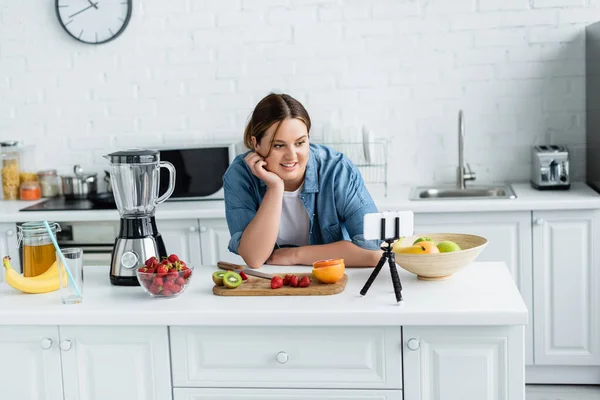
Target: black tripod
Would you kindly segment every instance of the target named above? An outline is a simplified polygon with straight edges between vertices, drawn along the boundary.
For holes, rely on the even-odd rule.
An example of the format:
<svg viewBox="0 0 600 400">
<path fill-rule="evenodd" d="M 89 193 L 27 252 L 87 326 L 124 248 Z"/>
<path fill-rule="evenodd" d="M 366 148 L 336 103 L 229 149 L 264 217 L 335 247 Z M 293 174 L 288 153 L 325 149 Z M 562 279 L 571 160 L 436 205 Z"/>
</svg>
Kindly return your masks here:
<svg viewBox="0 0 600 400">
<path fill-rule="evenodd" d="M 395 233 L 394 238 L 385 238 L 385 218 L 381 218 L 381 240 L 385 241 L 387 245 L 382 244 L 381 248 L 384 252 L 377 265 L 360 292 L 363 297 L 367 292 L 379 273 L 387 259 L 389 266 L 397 302 L 399 303 L 403 301 L 402 294 L 402 287 L 395 262 L 395 255 L 392 250 L 392 243 L 396 241 L 399 237 L 399 218 L 396 216 L 395 223 Z"/>
</svg>

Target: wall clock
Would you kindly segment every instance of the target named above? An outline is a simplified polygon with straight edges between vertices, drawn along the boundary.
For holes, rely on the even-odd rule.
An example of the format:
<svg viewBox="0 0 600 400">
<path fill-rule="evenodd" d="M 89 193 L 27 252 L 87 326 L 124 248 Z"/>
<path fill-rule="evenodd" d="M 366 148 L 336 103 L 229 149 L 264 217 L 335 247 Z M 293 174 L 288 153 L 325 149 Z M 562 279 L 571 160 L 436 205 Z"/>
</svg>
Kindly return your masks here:
<svg viewBox="0 0 600 400">
<path fill-rule="evenodd" d="M 56 12 L 59 21 L 61 25 L 70 36 L 81 42 L 88 44 L 100 44 L 108 42 L 119 36 L 126 28 L 131 16 L 132 10 L 132 0 L 55 0 Z"/>
</svg>

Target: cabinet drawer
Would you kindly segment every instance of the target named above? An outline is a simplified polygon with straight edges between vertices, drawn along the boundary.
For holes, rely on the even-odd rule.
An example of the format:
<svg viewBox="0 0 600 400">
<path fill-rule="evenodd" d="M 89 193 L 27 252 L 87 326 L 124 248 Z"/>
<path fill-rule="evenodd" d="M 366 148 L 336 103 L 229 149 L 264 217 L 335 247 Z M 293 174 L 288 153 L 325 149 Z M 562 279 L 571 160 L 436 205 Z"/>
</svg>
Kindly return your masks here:
<svg viewBox="0 0 600 400">
<path fill-rule="evenodd" d="M 306 390 L 290 389 L 202 389 L 174 388 L 174 400 L 402 400 L 402 390 L 318 390 L 310 389 Z"/>
<path fill-rule="evenodd" d="M 401 332 L 400 327 L 276 327 L 171 327 L 171 338 L 173 381 L 175 387 L 241 387 L 316 388 L 360 388 L 364 389 L 377 388 L 401 389 L 402 378 Z"/>
</svg>

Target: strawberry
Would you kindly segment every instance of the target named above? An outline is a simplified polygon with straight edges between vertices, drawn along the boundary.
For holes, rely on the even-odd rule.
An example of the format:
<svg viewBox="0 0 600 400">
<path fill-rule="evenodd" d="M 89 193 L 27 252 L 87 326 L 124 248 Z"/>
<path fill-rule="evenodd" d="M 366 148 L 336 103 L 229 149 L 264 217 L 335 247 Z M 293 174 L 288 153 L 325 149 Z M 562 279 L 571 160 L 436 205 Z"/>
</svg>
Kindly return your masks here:
<svg viewBox="0 0 600 400">
<path fill-rule="evenodd" d="M 162 295 L 168 297 L 172 296 L 173 292 L 171 290 L 167 290 L 163 289 Z"/>
<path fill-rule="evenodd" d="M 145 272 L 147 271 L 147 267 L 141 267 L 137 270 L 140 272 L 146 273 Z"/>
<path fill-rule="evenodd" d="M 186 282 L 184 278 L 181 276 L 177 278 L 176 279 L 174 282 L 175 284 L 180 286 L 184 286 Z"/>
<path fill-rule="evenodd" d="M 284 278 L 283 279 L 283 284 L 284 286 L 288 286 L 290 283 L 290 279 L 291 275 L 290 274 L 286 274 Z"/>
<path fill-rule="evenodd" d="M 303 276 L 300 280 L 298 284 L 299 287 L 309 287 L 311 282 L 309 277 L 307 276 Z"/>
<path fill-rule="evenodd" d="M 153 284 L 159 286 L 163 286 L 164 282 L 163 278 L 161 277 L 157 277 L 153 279 Z"/>
<path fill-rule="evenodd" d="M 172 281 L 173 281 L 179 277 L 179 273 L 178 272 L 174 270 L 170 270 L 167 274 L 167 280 Z"/>
<path fill-rule="evenodd" d="M 191 275 L 192 273 L 193 272 L 189 269 L 187 269 L 183 271 L 183 278 L 187 280 Z M 186 266 L 185 268 L 187 268 Z"/>
<path fill-rule="evenodd" d="M 173 286 L 173 282 L 168 280 L 164 282 L 163 286 L 163 290 L 171 290 L 172 286 Z"/>
<path fill-rule="evenodd" d="M 167 259 L 165 259 L 160 263 L 163 265 L 168 268 L 171 268 L 172 267 L 172 263 Z"/>
<path fill-rule="evenodd" d="M 271 284 L 270 284 L 272 289 L 277 289 L 282 287 L 283 285 L 283 280 L 282 278 L 278 276 L 274 276 L 271 280 Z"/>
<path fill-rule="evenodd" d="M 169 255 L 167 259 L 172 263 L 174 264 L 175 263 L 180 260 L 179 259 L 178 256 L 174 254 L 170 254 L 172 255 Z"/>
<path fill-rule="evenodd" d="M 145 266 L 147 267 L 151 267 L 155 264 L 158 264 L 159 262 L 159 260 L 155 257 L 154 256 L 149 258 L 145 261 Z"/>
<path fill-rule="evenodd" d="M 248 276 L 242 271 L 240 271 L 239 274 L 244 281 L 248 280 Z"/>
<path fill-rule="evenodd" d="M 177 294 L 178 293 L 182 290 L 182 286 L 176 284 L 172 284 L 170 291 L 171 290 L 173 294 Z"/>
<path fill-rule="evenodd" d="M 165 265 L 161 265 L 156 269 L 156 273 L 157 273 L 159 277 L 162 277 L 166 275 L 168 271 L 167 267 Z"/>
<path fill-rule="evenodd" d="M 298 277 L 296 275 L 292 275 L 290 278 L 290 286 L 293 287 L 297 287 L 299 282 Z"/>
<path fill-rule="evenodd" d="M 161 287 L 153 284 L 153 285 L 150 286 L 149 291 L 153 294 L 157 294 L 161 291 Z"/>
</svg>

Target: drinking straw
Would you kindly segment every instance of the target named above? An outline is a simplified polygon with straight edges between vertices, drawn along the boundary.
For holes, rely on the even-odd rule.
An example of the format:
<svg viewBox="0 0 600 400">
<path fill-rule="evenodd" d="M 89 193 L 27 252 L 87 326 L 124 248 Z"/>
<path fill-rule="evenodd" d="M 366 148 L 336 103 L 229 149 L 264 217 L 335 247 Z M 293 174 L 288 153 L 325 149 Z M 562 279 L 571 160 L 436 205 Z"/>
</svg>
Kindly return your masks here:
<svg viewBox="0 0 600 400">
<path fill-rule="evenodd" d="M 46 229 L 47 230 L 56 250 L 67 272 L 69 278 L 75 289 L 77 296 L 81 296 L 80 290 L 74 280 L 70 270 L 62 252 L 59 247 L 58 243 L 57 243 L 55 238 L 47 221 L 43 221 Z M 62 287 L 62 282 L 60 284 Z"/>
</svg>

